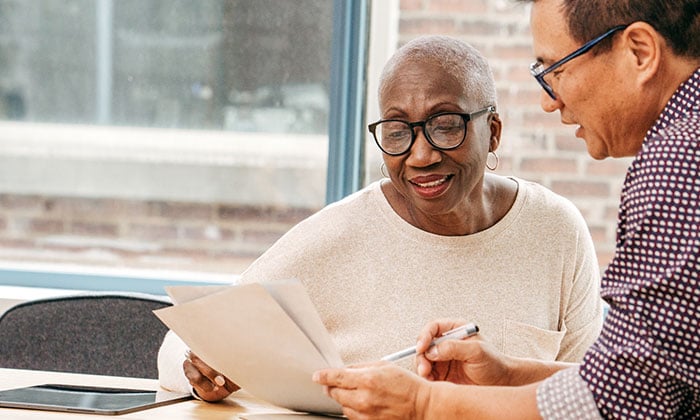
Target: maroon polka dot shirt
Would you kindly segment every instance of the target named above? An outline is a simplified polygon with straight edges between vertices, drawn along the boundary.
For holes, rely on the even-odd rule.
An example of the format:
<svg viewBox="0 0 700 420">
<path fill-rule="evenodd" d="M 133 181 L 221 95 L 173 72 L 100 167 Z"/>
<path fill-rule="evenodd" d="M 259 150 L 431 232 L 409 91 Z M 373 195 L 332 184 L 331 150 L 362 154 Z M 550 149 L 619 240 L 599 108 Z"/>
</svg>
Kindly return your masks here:
<svg viewBox="0 0 700 420">
<path fill-rule="evenodd" d="M 600 338 L 587 353 L 579 372 L 590 390 L 603 417 L 631 419 L 700 418 L 700 164 L 700 68 L 675 93 L 654 126 L 648 131 L 641 150 L 628 170 L 622 193 L 618 224 L 616 254 L 603 276 L 601 294 L 610 306 Z"/>
</svg>

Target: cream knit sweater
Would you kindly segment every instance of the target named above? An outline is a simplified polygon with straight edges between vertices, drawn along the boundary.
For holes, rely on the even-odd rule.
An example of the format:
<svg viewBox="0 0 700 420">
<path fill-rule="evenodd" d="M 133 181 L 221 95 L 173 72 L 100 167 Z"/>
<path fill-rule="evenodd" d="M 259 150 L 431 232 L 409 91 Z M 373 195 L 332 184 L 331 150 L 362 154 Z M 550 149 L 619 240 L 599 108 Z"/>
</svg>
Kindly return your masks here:
<svg viewBox="0 0 700 420">
<path fill-rule="evenodd" d="M 483 336 L 505 354 L 563 361 L 579 361 L 588 347 L 597 337 L 602 324 L 602 302 L 599 297 L 599 270 L 591 238 L 584 220 L 573 204 L 539 185 L 514 178 L 518 185 L 518 194 L 510 211 L 494 226 L 472 235 L 451 237 L 432 234 L 410 225 L 394 212 L 385 198 L 378 182 L 323 209 L 294 227 L 248 268 L 241 276 L 242 283 L 294 278 L 302 281 L 340 352 L 346 364 L 372 360 L 414 344 L 418 331 L 429 321 L 443 317 L 460 317 L 477 324 Z M 185 347 L 173 334 L 169 334 L 159 354 L 160 385 L 175 390 L 188 389 L 181 366 Z"/>
</svg>

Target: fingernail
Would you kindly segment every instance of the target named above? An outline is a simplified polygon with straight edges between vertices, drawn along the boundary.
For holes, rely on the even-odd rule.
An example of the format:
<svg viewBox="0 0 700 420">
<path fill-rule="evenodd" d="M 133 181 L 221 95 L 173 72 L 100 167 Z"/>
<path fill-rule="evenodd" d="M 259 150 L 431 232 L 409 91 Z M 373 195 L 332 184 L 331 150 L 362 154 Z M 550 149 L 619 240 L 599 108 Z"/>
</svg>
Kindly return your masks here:
<svg viewBox="0 0 700 420">
<path fill-rule="evenodd" d="M 224 386 L 226 382 L 225 378 L 223 376 L 219 375 L 217 375 L 214 379 L 214 381 L 217 385 L 222 386 Z"/>
<path fill-rule="evenodd" d="M 317 382 L 319 380 L 320 376 L 321 375 L 317 372 L 314 372 L 312 376 L 312 381 Z"/>
</svg>

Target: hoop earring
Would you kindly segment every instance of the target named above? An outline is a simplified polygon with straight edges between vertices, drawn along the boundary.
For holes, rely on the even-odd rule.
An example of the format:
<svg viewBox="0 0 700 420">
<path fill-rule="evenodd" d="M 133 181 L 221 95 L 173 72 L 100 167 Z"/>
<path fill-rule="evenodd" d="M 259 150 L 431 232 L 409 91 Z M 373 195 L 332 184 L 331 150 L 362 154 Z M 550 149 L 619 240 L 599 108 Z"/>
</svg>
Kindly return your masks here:
<svg viewBox="0 0 700 420">
<path fill-rule="evenodd" d="M 494 171 L 498 168 L 499 162 L 499 158 L 497 154 L 493 151 L 489 151 L 487 155 L 486 166 L 489 170 Z M 493 155 L 495 159 L 495 163 L 491 165 L 489 163 L 489 158 L 492 154 Z"/>
<path fill-rule="evenodd" d="M 380 166 L 380 172 L 385 178 L 389 178 L 389 176 L 390 175 L 386 174 L 386 166 L 384 162 L 382 162 Z"/>
</svg>

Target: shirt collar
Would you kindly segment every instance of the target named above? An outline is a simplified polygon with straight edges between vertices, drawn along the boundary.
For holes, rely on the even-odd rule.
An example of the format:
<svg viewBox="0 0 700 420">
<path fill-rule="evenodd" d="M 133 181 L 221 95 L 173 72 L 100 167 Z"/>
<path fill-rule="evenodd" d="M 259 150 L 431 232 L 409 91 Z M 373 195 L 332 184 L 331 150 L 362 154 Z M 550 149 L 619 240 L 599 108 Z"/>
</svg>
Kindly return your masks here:
<svg viewBox="0 0 700 420">
<path fill-rule="evenodd" d="M 685 117 L 694 112 L 699 112 L 698 108 L 700 105 L 700 67 L 688 79 L 679 86 L 650 130 L 646 133 L 645 142 L 650 138 L 655 136 L 670 124 L 679 119 Z"/>
</svg>

